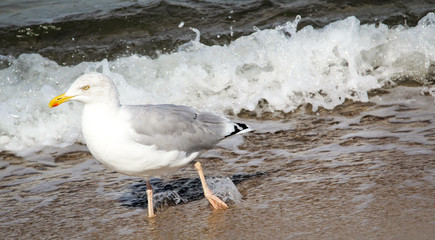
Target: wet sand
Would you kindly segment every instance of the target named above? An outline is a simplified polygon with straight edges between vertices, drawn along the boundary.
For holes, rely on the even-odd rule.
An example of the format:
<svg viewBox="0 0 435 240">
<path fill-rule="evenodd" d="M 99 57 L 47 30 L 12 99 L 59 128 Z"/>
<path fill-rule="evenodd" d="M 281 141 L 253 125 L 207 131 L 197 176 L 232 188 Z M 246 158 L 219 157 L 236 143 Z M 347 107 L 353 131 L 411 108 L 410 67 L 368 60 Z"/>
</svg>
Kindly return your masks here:
<svg viewBox="0 0 435 240">
<path fill-rule="evenodd" d="M 394 94 L 378 94 L 368 103 L 357 103 L 349 101 L 331 111 L 322 109 L 313 113 L 307 105 L 294 113 L 271 116 L 266 114 L 262 118 L 246 119 L 257 131 L 223 143 L 200 159 L 207 176 L 232 176 L 236 174 L 261 174 L 236 185 L 244 199 L 224 211 L 212 212 L 205 199 L 157 209 L 157 217 L 149 220 L 146 216 L 146 209 L 123 206 L 119 199 L 122 194 L 132 190 L 128 187 L 141 179 L 126 177 L 103 167 L 85 151 L 62 154 L 55 159 L 30 161 L 2 152 L 0 187 L 0 231 L 3 239 L 433 239 L 435 235 L 435 104 L 432 97 L 420 95 L 420 87 L 400 87 L 388 90 Z M 181 178 L 197 178 L 196 172 L 191 165 L 173 175 L 164 177 L 164 181 L 170 182 Z"/>
</svg>

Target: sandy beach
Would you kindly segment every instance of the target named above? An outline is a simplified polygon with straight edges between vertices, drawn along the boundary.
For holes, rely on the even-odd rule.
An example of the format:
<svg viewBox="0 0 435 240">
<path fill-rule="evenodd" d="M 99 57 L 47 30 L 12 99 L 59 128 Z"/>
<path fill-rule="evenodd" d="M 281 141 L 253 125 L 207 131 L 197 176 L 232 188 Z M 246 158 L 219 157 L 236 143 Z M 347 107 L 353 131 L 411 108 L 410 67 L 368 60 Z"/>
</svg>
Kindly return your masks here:
<svg viewBox="0 0 435 240">
<path fill-rule="evenodd" d="M 200 159 L 208 177 L 230 177 L 236 174 L 259 174 L 236 185 L 243 197 L 241 202 L 231 205 L 229 210 L 212 212 L 205 198 L 173 206 L 165 206 L 157 209 L 157 217 L 148 220 L 145 208 L 124 206 L 120 200 L 121 196 L 133 190 L 129 187 L 142 179 L 127 177 L 102 167 L 87 151 L 77 151 L 56 155 L 54 162 L 44 164 L 41 160 L 33 162 L 3 152 L 3 174 L 0 187 L 1 199 L 0 231 L 3 239 L 432 239 L 435 234 L 435 193 L 434 189 L 435 109 L 432 97 L 420 93 L 421 87 L 396 87 L 385 91 L 392 93 L 377 94 L 367 103 L 349 101 L 331 111 L 322 109 L 312 113 L 309 106 L 302 107 L 293 113 L 272 116 L 268 114 L 251 118 L 244 114 L 242 120 L 247 121 L 258 130 L 235 140 L 225 141 Z M 191 165 L 161 180 L 168 183 L 183 178 L 197 178 L 196 173 Z"/>
</svg>

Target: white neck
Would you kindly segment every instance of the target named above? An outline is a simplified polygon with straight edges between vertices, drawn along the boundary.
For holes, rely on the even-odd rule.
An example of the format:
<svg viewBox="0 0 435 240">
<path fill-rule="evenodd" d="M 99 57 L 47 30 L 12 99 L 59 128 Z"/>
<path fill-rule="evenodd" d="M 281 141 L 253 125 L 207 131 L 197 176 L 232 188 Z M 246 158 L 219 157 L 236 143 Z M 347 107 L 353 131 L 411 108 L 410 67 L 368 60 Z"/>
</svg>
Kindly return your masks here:
<svg viewBox="0 0 435 240">
<path fill-rule="evenodd" d="M 103 131 L 107 131 L 107 129 L 111 129 L 115 123 L 113 122 L 118 120 L 118 114 L 120 110 L 120 106 L 115 104 L 110 104 L 88 103 L 90 104 L 85 104 L 82 115 L 82 131 L 85 139 L 91 135 L 94 135 L 91 133 L 97 133 Z"/>
</svg>

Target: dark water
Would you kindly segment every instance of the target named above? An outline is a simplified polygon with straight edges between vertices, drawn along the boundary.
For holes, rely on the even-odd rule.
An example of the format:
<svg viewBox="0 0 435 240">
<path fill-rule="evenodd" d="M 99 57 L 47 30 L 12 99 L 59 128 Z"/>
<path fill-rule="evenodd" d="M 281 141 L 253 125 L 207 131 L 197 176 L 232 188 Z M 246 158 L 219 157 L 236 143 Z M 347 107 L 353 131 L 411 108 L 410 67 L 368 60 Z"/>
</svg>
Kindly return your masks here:
<svg viewBox="0 0 435 240">
<path fill-rule="evenodd" d="M 328 1 L 174 1 L 153 1 L 146 3 L 125 1 L 109 4 L 96 2 L 93 10 L 80 8 L 80 2 L 67 13 L 64 5 L 46 1 L 6 1 L 1 5 L 0 16 L 9 16 L 11 11 L 25 10 L 33 16 L 28 18 L 17 14 L 0 21 L 0 55 L 15 57 L 22 53 L 38 53 L 63 65 L 77 64 L 83 61 L 98 61 L 106 58 L 111 59 L 132 54 L 139 54 L 154 57 L 160 53 L 171 52 L 184 43 L 195 38 L 195 34 L 187 27 L 193 27 L 201 30 L 201 42 L 208 45 L 227 44 L 238 37 L 252 33 L 255 27 L 261 29 L 275 27 L 293 19 L 298 15 L 303 16 L 298 28 L 308 25 L 320 28 L 331 22 L 355 15 L 362 23 L 375 23 L 382 22 L 390 26 L 403 25 L 414 26 L 419 19 L 435 9 L 433 1 L 416 0 L 410 1 L 344 1 L 340 0 Z M 3 59 L 2 67 L 8 66 L 8 61 Z M 44 20 L 43 14 L 54 16 Z M 60 12 L 56 18 L 51 12 Z M 178 27 L 181 22 L 185 22 L 183 28 Z M 40 17 L 35 11 L 41 11 Z"/>
<path fill-rule="evenodd" d="M 162 208 L 170 206 L 183 204 L 204 198 L 203 192 L 199 178 L 182 178 L 170 182 L 166 182 L 159 178 L 154 178 L 150 180 L 155 195 L 158 199 L 155 204 L 154 208 Z M 124 194 L 119 199 L 123 206 L 134 207 L 147 208 L 147 197 L 145 193 L 147 188 L 145 181 L 141 181 L 130 186 L 131 191 Z M 212 178 L 207 179 L 208 181 L 208 185 L 211 186 L 218 184 L 223 184 L 219 181 L 230 181 L 237 185 L 247 180 L 264 176 L 266 173 L 259 172 L 252 174 L 237 174 L 230 177 L 228 179 Z M 224 195 L 217 196 L 227 202 L 232 202 L 234 205 L 234 199 L 223 192 L 217 192 L 218 195 L 220 193 Z"/>
</svg>

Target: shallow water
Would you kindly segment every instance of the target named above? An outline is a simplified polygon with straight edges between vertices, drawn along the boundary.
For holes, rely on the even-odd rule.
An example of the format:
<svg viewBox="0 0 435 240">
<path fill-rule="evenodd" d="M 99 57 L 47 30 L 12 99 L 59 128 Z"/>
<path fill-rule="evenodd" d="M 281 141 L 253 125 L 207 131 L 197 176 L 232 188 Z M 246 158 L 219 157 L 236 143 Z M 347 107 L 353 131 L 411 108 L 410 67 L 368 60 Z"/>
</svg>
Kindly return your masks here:
<svg viewBox="0 0 435 240">
<path fill-rule="evenodd" d="M 252 1 L 241 3 L 217 0 L 197 1 L 81 1 L 74 5 L 67 1 L 50 1 L 5 0 L 0 2 L 0 232 L 3 239 L 362 239 L 432 239 L 435 234 L 435 156 L 435 46 L 435 5 L 430 1 L 360 1 L 356 2 L 330 1 Z M 156 192 L 156 218 L 148 220 L 143 179 L 121 175 L 104 167 L 89 154 L 80 132 L 81 104 L 66 104 L 51 110 L 46 107 L 50 99 L 66 90 L 75 77 L 90 71 L 99 71 L 110 75 L 119 89 L 122 102 L 127 104 L 170 103 L 191 105 L 197 108 L 226 114 L 253 127 L 256 131 L 225 140 L 200 158 L 207 178 L 216 184 L 216 192 L 229 199 L 230 209 L 213 213 L 202 195 L 196 172 L 190 165 L 174 174 L 151 180 Z"/>
<path fill-rule="evenodd" d="M 322 110 L 313 114 L 308 106 L 280 120 L 268 121 L 251 120 L 251 125 L 258 130 L 238 138 L 228 139 L 206 154 L 201 160 L 207 176 L 230 176 L 241 173 L 246 174 L 263 173 L 236 185 L 244 199 L 224 211 L 213 212 L 204 198 L 178 205 L 157 208 L 157 218 L 151 219 L 146 218 L 146 209 L 124 206 L 119 197 L 133 190 L 129 186 L 141 179 L 126 177 L 106 169 L 93 159 L 86 151 L 66 154 L 57 157 L 54 164 L 33 163 L 16 157 L 3 155 L 0 206 L 1 210 L 0 227 L 3 236 L 12 239 L 39 238 L 96 239 L 235 239 L 357 239 L 432 239 L 435 233 L 434 205 L 435 147 L 435 107 L 432 96 L 421 94 L 421 87 L 397 87 L 387 90 L 391 93 L 374 96 L 369 103 L 356 103 L 349 101 L 333 110 Z M 197 178 L 196 173 L 190 165 L 171 176 L 164 177 L 162 181 L 169 182 L 183 178 Z M 271 124 L 275 126 L 275 131 L 269 132 Z"/>
</svg>

